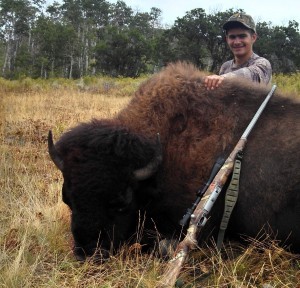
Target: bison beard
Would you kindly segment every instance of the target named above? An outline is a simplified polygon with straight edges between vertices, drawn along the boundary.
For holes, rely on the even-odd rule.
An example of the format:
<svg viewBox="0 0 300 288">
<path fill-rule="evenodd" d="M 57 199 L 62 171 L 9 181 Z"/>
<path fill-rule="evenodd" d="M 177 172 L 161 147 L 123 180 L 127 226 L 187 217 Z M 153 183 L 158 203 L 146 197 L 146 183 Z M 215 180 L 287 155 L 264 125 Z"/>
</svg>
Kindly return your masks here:
<svg viewBox="0 0 300 288">
<path fill-rule="evenodd" d="M 62 135 L 55 146 L 49 133 L 49 153 L 56 166 L 62 171 L 64 182 L 62 192 L 63 200 L 72 210 L 71 227 L 75 243 L 75 252 L 80 260 L 97 252 L 104 257 L 108 257 L 112 247 L 117 248 L 132 237 L 141 215 L 146 215 L 145 230 L 155 230 L 165 237 L 179 236 L 181 229 L 179 221 L 194 200 L 196 191 L 207 180 L 210 169 L 218 156 L 227 157 L 267 94 L 269 89 L 241 80 L 227 80 L 222 87 L 208 92 L 203 85 L 204 74 L 191 65 L 184 63 L 171 64 L 141 85 L 129 104 L 112 120 L 94 120 L 89 123 L 81 124 Z M 267 227 L 282 244 L 289 247 L 294 251 L 299 251 L 300 231 L 300 103 L 282 96 L 277 92 L 272 99 L 249 137 L 244 157 L 241 177 L 239 198 L 230 221 L 227 233 L 228 238 L 243 235 L 255 237 Z M 215 236 L 224 209 L 221 197 L 212 210 L 210 220 L 201 234 L 200 243 Z M 161 136 L 161 146 L 155 139 L 158 132 Z"/>
</svg>

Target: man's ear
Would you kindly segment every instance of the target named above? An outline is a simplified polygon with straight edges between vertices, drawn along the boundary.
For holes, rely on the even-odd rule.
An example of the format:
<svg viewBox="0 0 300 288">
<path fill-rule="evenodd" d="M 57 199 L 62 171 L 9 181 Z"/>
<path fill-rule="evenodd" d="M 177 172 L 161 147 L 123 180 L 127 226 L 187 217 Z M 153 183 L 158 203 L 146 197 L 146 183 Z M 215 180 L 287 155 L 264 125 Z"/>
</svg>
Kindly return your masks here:
<svg viewBox="0 0 300 288">
<path fill-rule="evenodd" d="M 256 41 L 258 37 L 256 33 L 253 33 L 252 35 L 252 39 L 253 43 Z"/>
</svg>

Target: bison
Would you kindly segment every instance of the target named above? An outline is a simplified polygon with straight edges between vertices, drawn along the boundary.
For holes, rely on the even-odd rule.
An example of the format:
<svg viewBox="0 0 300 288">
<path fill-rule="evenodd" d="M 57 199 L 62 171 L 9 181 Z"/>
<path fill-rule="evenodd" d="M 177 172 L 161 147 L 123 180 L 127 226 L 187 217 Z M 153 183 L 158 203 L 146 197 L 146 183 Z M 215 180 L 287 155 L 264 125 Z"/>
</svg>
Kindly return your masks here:
<svg viewBox="0 0 300 288">
<path fill-rule="evenodd" d="M 117 248 L 132 237 L 139 222 L 143 221 L 146 243 L 154 242 L 152 231 L 158 231 L 162 237 L 170 238 L 180 234 L 182 227 L 178 224 L 187 209 L 194 202 L 197 190 L 204 184 L 209 176 L 210 170 L 217 157 L 227 157 L 232 150 L 268 92 L 269 88 L 238 79 L 227 79 L 222 87 L 212 91 L 207 91 L 204 86 L 204 73 L 187 63 L 172 63 L 141 85 L 128 105 L 112 119 L 94 120 L 88 123 L 83 123 L 63 134 L 55 146 L 50 132 L 48 139 L 49 153 L 53 161 L 61 171 L 64 179 L 62 190 L 62 199 L 71 208 L 71 229 L 74 240 L 74 251 L 77 258 L 83 260 L 92 255 L 108 258 L 112 247 Z M 299 251 L 300 231 L 300 103 L 276 92 L 249 137 L 243 158 L 239 198 L 229 223 L 227 232 L 228 236 L 246 235 L 255 238 L 262 229 L 268 227 L 274 237 L 295 251 Z M 203 241 L 213 237 L 218 228 L 223 211 L 222 196 L 212 210 L 208 223 L 199 240 Z M 157 132 L 160 136 L 160 141 L 157 140 Z"/>
</svg>

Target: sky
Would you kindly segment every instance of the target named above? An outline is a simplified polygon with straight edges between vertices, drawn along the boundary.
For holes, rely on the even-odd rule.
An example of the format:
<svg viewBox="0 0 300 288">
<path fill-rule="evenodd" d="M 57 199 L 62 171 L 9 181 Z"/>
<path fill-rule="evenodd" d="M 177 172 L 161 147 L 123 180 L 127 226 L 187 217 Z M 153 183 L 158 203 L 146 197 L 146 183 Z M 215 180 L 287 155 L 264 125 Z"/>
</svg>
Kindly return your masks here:
<svg viewBox="0 0 300 288">
<path fill-rule="evenodd" d="M 300 0 L 286 0 L 282 1 L 276 0 L 250 0 L 246 1 L 242 0 L 122 0 L 135 11 L 144 12 L 150 12 L 151 7 L 155 7 L 162 10 L 162 23 L 164 24 L 173 25 L 177 17 L 183 17 L 187 11 L 198 8 L 203 8 L 206 14 L 213 14 L 216 12 L 222 12 L 231 8 L 236 9 L 243 9 L 246 13 L 251 15 L 255 22 L 271 22 L 273 26 L 287 26 L 289 20 L 295 20 L 300 24 Z M 106 0 L 110 3 L 116 3 L 118 0 Z"/>
</svg>

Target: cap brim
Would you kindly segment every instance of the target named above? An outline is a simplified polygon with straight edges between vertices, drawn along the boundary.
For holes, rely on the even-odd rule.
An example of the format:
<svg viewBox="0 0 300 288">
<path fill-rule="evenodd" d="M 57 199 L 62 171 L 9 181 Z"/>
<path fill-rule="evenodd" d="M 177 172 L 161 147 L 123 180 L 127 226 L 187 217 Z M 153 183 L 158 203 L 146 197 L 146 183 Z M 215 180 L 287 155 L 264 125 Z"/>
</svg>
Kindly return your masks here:
<svg viewBox="0 0 300 288">
<path fill-rule="evenodd" d="M 253 30 L 255 33 L 256 31 L 252 29 L 252 28 L 245 24 L 239 21 L 229 21 L 227 22 L 223 25 L 223 29 L 226 30 L 230 29 L 232 27 L 239 27 L 237 26 L 245 27 L 245 28 Z"/>
</svg>

